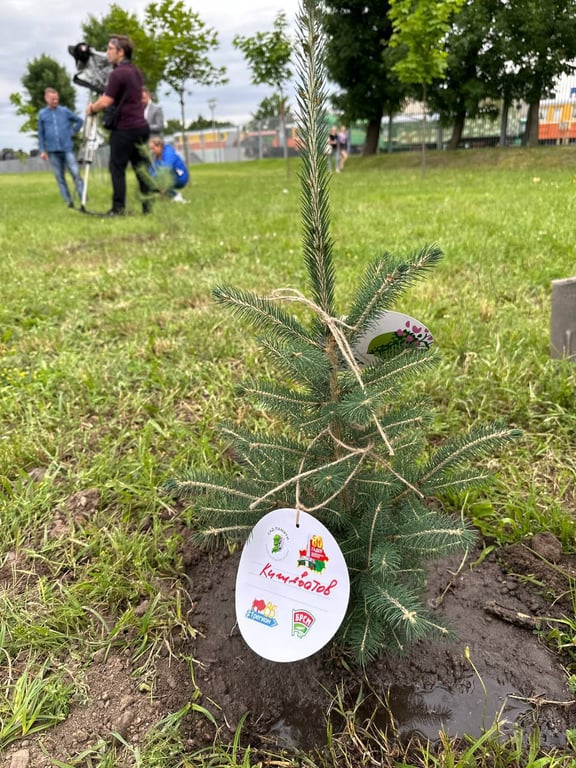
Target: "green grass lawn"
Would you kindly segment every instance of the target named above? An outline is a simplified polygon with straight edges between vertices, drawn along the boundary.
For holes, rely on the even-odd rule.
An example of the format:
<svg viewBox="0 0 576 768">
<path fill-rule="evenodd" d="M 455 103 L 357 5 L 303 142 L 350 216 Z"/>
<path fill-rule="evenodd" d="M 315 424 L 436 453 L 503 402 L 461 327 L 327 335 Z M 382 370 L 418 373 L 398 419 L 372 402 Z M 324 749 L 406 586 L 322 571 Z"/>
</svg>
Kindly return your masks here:
<svg viewBox="0 0 576 768">
<path fill-rule="evenodd" d="M 0 207 L 0 564 L 16 559 L 24 572 L 35 573 L 33 587 L 0 595 L 0 647 L 12 666 L 34 670 L 46 659 L 57 658 L 72 638 L 80 658 L 97 633 L 83 605 L 125 622 L 131 596 L 156 593 L 153 575 L 178 573 L 177 537 L 161 516 L 167 501 L 157 490 L 166 479 L 189 465 L 218 467 L 221 449 L 214 430 L 222 419 L 259 421 L 261 416 L 235 395 L 235 385 L 244 376 L 269 373 L 252 334 L 212 303 L 211 288 L 226 283 L 265 294 L 279 287 L 307 289 L 300 244 L 298 160 L 291 160 L 289 177 L 283 160 L 193 167 L 187 205 L 157 203 L 152 216 L 141 217 L 134 178 L 130 174 L 129 217 L 106 219 L 67 210 L 50 173 L 1 176 Z M 418 154 L 349 159 L 345 172 L 331 179 L 332 230 L 339 297 L 343 306 L 368 261 L 385 249 L 406 255 L 426 243 L 438 242 L 446 255 L 437 270 L 395 306 L 430 327 L 443 361 L 419 387 L 432 398 L 437 414 L 432 431 L 439 437 L 457 433 L 477 422 L 500 418 L 524 431 L 523 439 L 491 463 L 499 479 L 490 497 L 459 499 L 486 537 L 504 543 L 547 528 L 560 537 L 566 550 L 574 547 L 576 408 L 574 363 L 549 359 L 551 280 L 575 276 L 576 149 L 486 150 L 428 154 L 423 178 Z M 72 494 L 97 488 L 98 512 L 87 522 L 67 520 L 69 535 L 61 539 L 48 535 Z M 177 605 L 167 600 L 157 607 L 138 640 L 143 657 L 180 619 Z M 107 172 L 96 168 L 91 172 L 88 207 L 96 212 L 109 209 L 110 191 Z M 0 693 L 0 748 L 13 738 L 10 686 Z M 40 571 L 47 579 L 37 590 Z"/>
</svg>

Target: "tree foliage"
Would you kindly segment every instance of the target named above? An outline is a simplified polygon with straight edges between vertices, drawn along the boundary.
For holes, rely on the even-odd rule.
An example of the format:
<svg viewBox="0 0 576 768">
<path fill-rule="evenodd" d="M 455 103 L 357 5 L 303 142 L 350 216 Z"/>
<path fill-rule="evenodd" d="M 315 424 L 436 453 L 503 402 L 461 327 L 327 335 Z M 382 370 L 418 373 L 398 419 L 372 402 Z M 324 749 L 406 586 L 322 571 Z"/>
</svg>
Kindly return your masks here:
<svg viewBox="0 0 576 768">
<path fill-rule="evenodd" d="M 232 127 L 229 121 L 219 121 L 210 117 L 205 117 L 199 113 L 196 119 L 189 123 L 187 130 L 209 130 L 213 128 L 228 128 Z"/>
<path fill-rule="evenodd" d="M 322 23 L 326 36 L 326 67 L 330 79 L 339 86 L 339 91 L 332 99 L 334 105 L 342 114 L 346 122 L 366 120 L 368 124 L 363 154 L 375 154 L 378 150 L 381 120 L 384 114 L 390 115 L 399 110 L 408 90 L 400 83 L 392 68 L 388 42 L 392 33 L 392 26 L 387 14 L 389 7 L 388 0 L 326 0 Z"/>
<path fill-rule="evenodd" d="M 528 130 L 525 136 L 526 142 L 535 146 L 538 140 L 538 107 L 541 99 L 551 97 L 559 74 L 573 72 L 576 53 L 576 5 L 573 0 L 544 0 L 540 2 L 527 2 L 516 0 L 504 3 L 497 0 L 467 0 L 461 10 L 456 16 L 445 41 L 447 57 L 444 82 L 437 80 L 428 90 L 430 105 L 439 112 L 445 124 L 453 124 L 454 130 L 448 147 L 455 148 L 462 134 L 466 117 L 474 117 L 481 112 L 502 110 L 502 135 L 504 135 L 508 106 L 514 101 L 525 101 L 530 105 Z"/>
<path fill-rule="evenodd" d="M 559 74 L 573 72 L 576 55 L 576 3 L 571 0 L 453 0 L 385 0 L 384 6 L 372 0 L 325 0 L 324 27 L 328 36 L 326 62 L 330 78 L 341 88 L 332 101 L 348 121 L 369 120 L 365 152 L 376 151 L 382 115 L 392 113 L 400 107 L 403 97 L 415 95 L 414 86 L 418 86 L 420 99 L 424 90 L 435 110 L 439 111 L 445 123 L 455 123 L 452 142 L 456 146 L 466 118 L 494 108 L 496 102 L 526 101 L 530 106 L 527 142 L 537 142 L 538 101 L 550 96 Z"/>
<path fill-rule="evenodd" d="M 424 105 L 422 151 L 422 175 L 425 171 L 426 123 L 426 111 L 428 107 L 428 88 L 435 80 L 444 79 L 447 66 L 448 54 L 445 47 L 446 38 L 452 18 L 460 9 L 465 0 L 390 0 L 391 5 L 389 14 L 394 30 L 390 40 L 390 47 L 398 50 L 400 54 L 393 67 L 401 82 L 413 86 L 418 85 L 421 89 L 421 97 Z"/>
<path fill-rule="evenodd" d="M 427 91 L 429 104 L 433 111 L 438 113 L 444 125 L 452 125 L 453 129 L 448 145 L 448 149 L 456 149 L 463 133 L 466 117 L 475 117 L 484 112 L 495 114 L 497 109 L 496 102 L 489 99 L 495 95 L 482 71 L 485 48 L 485 40 L 491 27 L 492 19 L 489 3 L 484 0 L 467 0 L 460 11 L 455 17 L 450 30 L 445 40 L 446 66 L 441 80 L 436 80 Z"/>
<path fill-rule="evenodd" d="M 285 12 L 280 12 L 275 19 L 272 32 L 258 32 L 252 36 L 246 36 L 236 35 L 233 40 L 233 45 L 242 52 L 251 69 L 252 75 L 252 83 L 256 85 L 264 84 L 276 87 L 275 102 L 280 108 L 285 109 L 285 93 L 287 84 L 292 77 L 291 61 L 292 53 L 292 44 L 287 33 L 287 24 Z"/>
<path fill-rule="evenodd" d="M 86 42 L 98 50 L 104 50 L 111 35 L 116 34 L 126 34 L 132 38 L 135 47 L 133 61 L 142 70 L 146 84 L 152 93 L 156 94 L 161 83 L 166 83 L 176 95 L 180 106 L 180 121 L 171 121 L 171 127 L 180 126 L 180 130 L 186 125 L 185 104 L 188 85 L 191 81 L 201 86 L 222 84 L 226 82 L 225 67 L 215 67 L 208 56 L 218 45 L 218 34 L 203 22 L 199 15 L 187 7 L 183 0 L 161 0 L 147 5 L 144 10 L 144 21 L 140 21 L 136 15 L 128 13 L 116 4 L 111 5 L 109 13 L 100 19 L 91 15 L 83 27 Z"/>
<path fill-rule="evenodd" d="M 390 47 L 400 47 L 402 54 L 392 67 L 401 81 L 407 84 L 426 86 L 431 84 L 435 79 L 444 78 L 448 56 L 444 43 L 454 16 L 460 9 L 465 0 L 390 0 L 389 17 L 393 27 L 393 33 L 390 39 Z"/>
<path fill-rule="evenodd" d="M 272 32 L 259 32 L 252 36 L 244 36 L 236 35 L 233 40 L 233 45 L 241 51 L 249 65 L 252 73 L 252 83 L 256 85 L 265 84 L 275 87 L 276 91 L 272 95 L 266 106 L 278 108 L 276 114 L 280 119 L 283 150 L 289 172 L 288 149 L 286 140 L 285 123 L 289 107 L 286 91 L 286 87 L 292 76 L 291 62 L 292 52 L 292 44 L 287 34 L 287 24 L 285 12 L 280 12 L 275 19 Z"/>
<path fill-rule="evenodd" d="M 145 28 L 138 18 L 136 14 L 127 12 L 117 4 L 113 3 L 110 7 L 108 13 L 100 18 L 90 15 L 87 21 L 82 24 L 82 29 L 85 41 L 96 50 L 105 51 L 109 38 L 115 34 L 124 34 L 130 37 L 134 44 L 133 62 L 141 69 L 147 86 L 154 95 L 157 91 L 158 86 L 163 77 L 163 61 L 157 54 L 155 39 L 152 33 Z"/>
<path fill-rule="evenodd" d="M 256 111 L 252 115 L 252 119 L 256 121 L 260 121 L 278 117 L 283 112 L 284 112 L 286 120 L 290 120 L 292 118 L 289 107 L 280 94 L 277 93 L 263 99 L 258 106 Z"/>
<path fill-rule="evenodd" d="M 162 80 L 167 83 L 177 96 L 180 106 L 182 126 L 186 124 L 185 111 L 185 100 L 188 83 L 191 81 L 199 85 L 218 85 L 226 82 L 226 67 L 216 67 L 210 62 L 209 53 L 218 47 L 218 34 L 203 22 L 198 14 L 189 9 L 182 0 L 162 0 L 161 2 L 149 4 L 145 10 L 145 23 L 154 40 L 156 54 L 162 66 Z"/>
<path fill-rule="evenodd" d="M 476 0 L 487 5 L 490 16 L 490 24 L 484 43 L 480 74 L 490 85 L 494 96 L 509 101 L 514 98 L 526 101 L 530 107 L 526 141 L 529 145 L 537 145 L 538 129 L 538 108 L 540 100 L 552 95 L 556 79 L 560 74 L 573 72 L 575 68 L 576 50 L 576 3 L 572 0 L 509 0 L 505 4 L 494 0 Z"/>
<path fill-rule="evenodd" d="M 37 112 L 45 106 L 44 93 L 46 87 L 54 87 L 59 93 L 59 104 L 75 110 L 76 93 L 71 81 L 71 77 L 65 68 L 55 60 L 44 53 L 28 63 L 26 71 L 21 80 L 25 93 L 18 92 L 10 94 L 10 101 L 16 108 L 16 113 L 26 119 L 20 128 L 22 133 L 37 133 Z"/>
</svg>

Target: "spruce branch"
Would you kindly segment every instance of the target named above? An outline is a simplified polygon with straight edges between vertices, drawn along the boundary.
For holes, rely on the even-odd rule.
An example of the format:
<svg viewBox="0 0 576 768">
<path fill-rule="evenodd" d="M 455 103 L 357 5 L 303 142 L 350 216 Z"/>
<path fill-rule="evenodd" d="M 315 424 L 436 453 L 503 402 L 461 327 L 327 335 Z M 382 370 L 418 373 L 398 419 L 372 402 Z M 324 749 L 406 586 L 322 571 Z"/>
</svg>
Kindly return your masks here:
<svg viewBox="0 0 576 768">
<path fill-rule="evenodd" d="M 268 359 L 279 372 L 284 372 L 285 376 L 295 382 L 305 382 L 311 388 L 317 386 L 319 380 L 326 379 L 329 373 L 329 366 L 325 356 L 321 351 L 313 347 L 282 340 L 277 340 L 266 337 L 260 339 L 260 345 Z"/>
<path fill-rule="evenodd" d="M 247 453 L 260 452 L 266 454 L 270 452 L 279 452 L 292 458 L 300 457 L 305 449 L 304 445 L 295 441 L 279 437 L 272 439 L 269 435 L 254 433 L 241 429 L 235 425 L 221 425 L 221 433 L 233 441 L 235 447 L 243 446 Z"/>
<path fill-rule="evenodd" d="M 264 382 L 254 386 L 244 385 L 240 388 L 242 393 L 254 397 L 271 409 L 284 412 L 287 408 L 292 409 L 292 413 L 296 412 L 303 415 L 304 408 L 309 411 L 316 410 L 322 406 L 320 401 L 312 397 L 289 388 L 279 387 Z"/>
<path fill-rule="evenodd" d="M 240 320 L 250 323 L 259 332 L 270 331 L 282 339 L 293 339 L 308 345 L 319 346 L 296 320 L 282 311 L 275 302 L 248 292 L 223 286 L 213 289 L 213 297 L 217 302 L 228 306 Z"/>
<path fill-rule="evenodd" d="M 450 635 L 450 631 L 445 625 L 429 618 L 430 614 L 423 606 L 419 596 L 397 585 L 392 589 L 386 589 L 379 584 L 372 584 L 373 589 L 366 595 L 366 602 L 370 612 L 381 616 L 400 640 L 402 647 L 407 643 L 411 643 L 426 636 L 432 634 L 446 637 Z"/>
<path fill-rule="evenodd" d="M 488 471 L 470 470 L 466 471 L 464 470 L 460 472 L 452 472 L 445 479 L 439 478 L 434 483 L 428 482 L 423 484 L 427 492 L 435 496 L 454 491 L 461 493 L 468 489 L 480 489 L 486 486 L 486 483 L 491 480 L 491 475 Z"/>
<path fill-rule="evenodd" d="M 411 283 L 423 278 L 442 259 L 442 252 L 436 243 L 422 247 L 410 260 L 402 261 L 388 253 L 368 265 L 346 322 L 351 326 L 350 341 L 367 329 L 379 313 L 390 308 Z"/>
<path fill-rule="evenodd" d="M 518 437 L 522 434 L 520 430 L 507 428 L 502 422 L 475 426 L 467 434 L 448 441 L 438 449 L 433 457 L 423 469 L 421 477 L 422 485 L 431 489 L 435 488 L 435 481 L 439 478 L 444 478 L 447 472 L 467 461 L 478 459 L 482 456 L 503 448 L 510 440 Z"/>
<path fill-rule="evenodd" d="M 223 485 L 212 479 L 205 479 L 204 474 L 187 472 L 182 479 L 172 479 L 165 483 L 164 490 L 168 493 L 181 497 L 197 496 L 202 494 L 217 493 L 222 493 L 229 496 L 242 498 L 252 502 L 257 498 L 254 495 L 244 492 L 240 489 L 231 485 Z"/>
<path fill-rule="evenodd" d="M 363 452 L 360 448 L 352 454 L 348 454 L 335 459 L 327 464 L 315 467 L 309 470 L 299 472 L 299 473 L 273 488 L 273 489 L 251 503 L 250 508 L 252 509 L 271 495 L 291 485 L 296 485 L 305 479 L 315 475 L 327 469 L 338 466 L 341 463 L 349 461 L 356 456 L 360 458 Z M 320 505 L 321 507 L 325 503 L 329 503 L 330 498 Z"/>
<path fill-rule="evenodd" d="M 384 392 L 391 392 L 393 387 L 400 385 L 405 389 L 405 384 L 408 377 L 417 377 L 437 364 L 437 353 L 433 350 L 405 349 L 391 359 L 385 360 L 376 365 L 369 365 L 364 368 L 363 375 L 364 386 L 374 388 L 382 386 Z"/>
</svg>

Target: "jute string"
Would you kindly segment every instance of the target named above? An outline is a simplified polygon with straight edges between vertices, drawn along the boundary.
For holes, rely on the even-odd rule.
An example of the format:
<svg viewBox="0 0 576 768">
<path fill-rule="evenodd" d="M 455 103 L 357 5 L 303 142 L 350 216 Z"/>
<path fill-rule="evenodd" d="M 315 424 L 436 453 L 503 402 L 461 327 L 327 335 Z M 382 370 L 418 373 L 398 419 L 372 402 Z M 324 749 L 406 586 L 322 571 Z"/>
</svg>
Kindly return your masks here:
<svg viewBox="0 0 576 768">
<path fill-rule="evenodd" d="M 352 480 L 368 456 L 380 463 L 384 463 L 389 471 L 405 485 L 422 498 L 423 494 L 390 466 L 389 462 L 383 461 L 382 457 L 373 452 L 374 446 L 373 441 L 364 447 L 353 447 L 347 445 L 337 438 L 328 428 L 315 437 L 310 446 L 311 447 L 322 437 L 328 434 L 335 443 L 345 450 L 346 454 L 329 463 L 304 471 L 306 456 L 302 458 L 298 474 L 280 484 L 250 504 L 250 509 L 254 509 L 265 499 L 288 486 L 296 483 L 296 509 L 310 512 L 321 508 L 338 496 Z M 343 329 L 354 330 L 346 322 L 330 315 L 319 306 L 295 289 L 284 288 L 274 291 L 269 299 L 299 303 L 312 310 L 329 329 L 347 366 L 356 379 L 362 391 L 366 391 L 360 368 Z M 305 507 L 300 500 L 301 481 L 308 477 L 331 467 L 339 465 L 355 457 L 359 458 L 341 487 L 329 497 L 313 507 Z M 387 448 L 389 455 L 394 455 L 393 446 L 374 412 L 372 418 L 378 433 Z"/>
</svg>

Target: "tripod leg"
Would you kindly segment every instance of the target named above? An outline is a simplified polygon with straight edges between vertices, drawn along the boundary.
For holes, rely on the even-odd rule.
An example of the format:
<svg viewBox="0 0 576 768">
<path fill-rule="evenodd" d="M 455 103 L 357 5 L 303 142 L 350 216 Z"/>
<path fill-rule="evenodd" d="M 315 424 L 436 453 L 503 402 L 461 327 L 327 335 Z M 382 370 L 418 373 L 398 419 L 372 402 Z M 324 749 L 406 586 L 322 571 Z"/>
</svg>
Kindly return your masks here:
<svg viewBox="0 0 576 768">
<path fill-rule="evenodd" d="M 86 204 L 90 166 L 92 163 L 95 155 L 97 142 L 97 130 L 98 126 L 96 117 L 90 114 L 86 119 L 84 126 L 83 138 L 84 144 L 84 165 L 85 163 L 82 201 L 81 202 L 82 209 L 85 209 Z"/>
<path fill-rule="evenodd" d="M 82 196 L 81 205 L 82 209 L 85 209 L 86 205 L 87 197 L 88 183 L 90 167 L 90 163 L 86 163 L 84 171 L 83 188 L 83 192 Z"/>
</svg>

